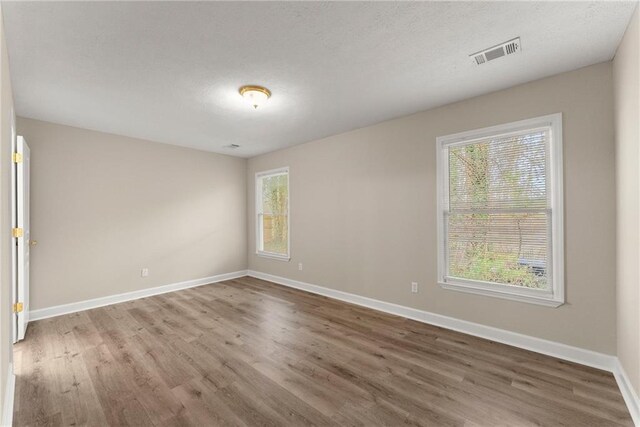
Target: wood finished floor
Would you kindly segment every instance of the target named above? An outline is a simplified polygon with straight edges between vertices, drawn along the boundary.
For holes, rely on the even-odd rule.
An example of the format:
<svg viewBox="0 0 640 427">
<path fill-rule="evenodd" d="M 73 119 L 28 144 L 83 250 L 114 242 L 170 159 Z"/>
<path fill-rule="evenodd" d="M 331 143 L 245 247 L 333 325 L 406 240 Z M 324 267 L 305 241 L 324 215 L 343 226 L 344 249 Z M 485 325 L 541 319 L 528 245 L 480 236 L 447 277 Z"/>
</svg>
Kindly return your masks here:
<svg viewBox="0 0 640 427">
<path fill-rule="evenodd" d="M 246 277 L 35 322 L 30 325 L 26 339 L 15 347 L 16 387 L 14 425 L 112 426 L 179 425 L 204 426 L 213 425 L 282 426 L 286 425 L 495 426 L 559 425 L 582 426 L 633 425 L 613 376 L 609 373 L 470 336 Z"/>
</svg>

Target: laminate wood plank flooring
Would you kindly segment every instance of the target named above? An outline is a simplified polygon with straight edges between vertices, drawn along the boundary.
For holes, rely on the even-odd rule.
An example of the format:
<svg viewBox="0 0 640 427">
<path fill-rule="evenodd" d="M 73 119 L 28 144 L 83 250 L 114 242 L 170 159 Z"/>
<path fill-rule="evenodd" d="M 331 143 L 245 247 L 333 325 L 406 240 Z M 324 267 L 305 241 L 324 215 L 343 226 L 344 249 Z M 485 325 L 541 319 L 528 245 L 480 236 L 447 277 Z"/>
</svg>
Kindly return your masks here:
<svg viewBox="0 0 640 427">
<path fill-rule="evenodd" d="M 16 391 L 14 413 L 15 426 L 285 426 L 330 425 L 363 426 L 385 425 L 390 426 L 632 426 L 632 422 L 614 378 L 610 373 L 475 337 L 266 282 L 247 277 L 33 322 L 29 326 L 26 339 L 15 346 Z"/>
</svg>

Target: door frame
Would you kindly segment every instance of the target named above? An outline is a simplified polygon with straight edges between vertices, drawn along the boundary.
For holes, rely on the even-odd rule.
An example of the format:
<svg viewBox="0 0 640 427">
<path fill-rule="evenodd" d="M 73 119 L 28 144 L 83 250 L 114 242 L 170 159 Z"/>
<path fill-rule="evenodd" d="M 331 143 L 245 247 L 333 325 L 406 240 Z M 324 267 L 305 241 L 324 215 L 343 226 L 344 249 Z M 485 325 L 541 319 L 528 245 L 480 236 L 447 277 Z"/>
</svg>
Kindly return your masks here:
<svg viewBox="0 0 640 427">
<path fill-rule="evenodd" d="M 21 233 L 16 235 L 16 247 L 17 297 L 18 309 L 14 310 L 17 326 L 17 341 L 24 339 L 29 321 L 29 299 L 30 257 L 31 239 L 30 216 L 30 148 L 23 136 L 18 135 L 16 141 L 16 154 L 13 162 L 16 166 L 16 226 Z"/>
<path fill-rule="evenodd" d="M 15 343 L 18 341 L 18 323 L 17 314 L 14 310 L 15 305 L 18 301 L 18 250 L 17 239 L 14 238 L 12 232 L 10 232 L 11 243 L 12 271 L 12 299 L 11 306 L 7 308 L 11 311 L 12 325 L 12 342 Z M 17 151 L 17 139 L 15 121 L 15 116 L 12 110 L 11 119 L 11 193 L 11 230 L 17 227 L 17 164 L 14 160 L 14 155 Z"/>
</svg>

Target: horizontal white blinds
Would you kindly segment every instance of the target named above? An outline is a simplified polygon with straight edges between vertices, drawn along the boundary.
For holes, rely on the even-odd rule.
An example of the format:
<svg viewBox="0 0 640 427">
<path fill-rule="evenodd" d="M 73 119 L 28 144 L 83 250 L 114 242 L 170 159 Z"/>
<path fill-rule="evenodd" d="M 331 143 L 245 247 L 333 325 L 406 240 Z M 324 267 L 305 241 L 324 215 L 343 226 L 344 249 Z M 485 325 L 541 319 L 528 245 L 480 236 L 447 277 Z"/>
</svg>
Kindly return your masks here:
<svg viewBox="0 0 640 427">
<path fill-rule="evenodd" d="M 285 172 L 262 176 L 258 178 L 261 204 L 257 207 L 261 213 L 267 214 L 282 215 L 286 216 L 288 213 L 288 174 Z"/>
<path fill-rule="evenodd" d="M 465 209 L 542 208 L 547 207 L 546 163 L 547 131 L 541 131 L 531 134 L 518 134 L 500 138 L 492 138 L 467 145 L 451 147 L 449 151 L 449 206 L 451 210 Z"/>
<path fill-rule="evenodd" d="M 447 243 L 447 276 L 473 280 L 542 289 L 548 289 L 549 266 L 550 226 L 551 212 L 549 208 L 547 184 L 548 145 L 549 131 L 545 129 L 486 138 L 462 145 L 452 145 L 448 147 L 448 198 L 444 217 Z"/>
<path fill-rule="evenodd" d="M 256 184 L 257 232 L 257 248 L 258 252 L 284 257 L 289 255 L 289 186 L 288 171 L 279 171 L 275 172 L 258 174 Z"/>
</svg>

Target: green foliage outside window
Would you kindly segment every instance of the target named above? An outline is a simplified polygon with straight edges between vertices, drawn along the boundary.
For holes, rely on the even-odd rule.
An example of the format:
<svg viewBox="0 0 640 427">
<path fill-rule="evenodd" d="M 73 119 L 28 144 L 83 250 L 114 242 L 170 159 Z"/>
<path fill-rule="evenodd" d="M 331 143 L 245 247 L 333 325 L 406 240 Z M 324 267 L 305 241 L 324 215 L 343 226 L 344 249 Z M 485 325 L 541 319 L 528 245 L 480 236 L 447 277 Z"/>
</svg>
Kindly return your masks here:
<svg viewBox="0 0 640 427">
<path fill-rule="evenodd" d="M 448 275 L 453 277 L 534 288 L 544 288 L 548 286 L 546 265 L 547 251 L 546 175 L 546 148 L 544 131 L 514 136 L 486 140 L 449 149 L 449 211 L 447 216 L 448 260 Z"/>
<path fill-rule="evenodd" d="M 288 176 L 285 174 L 267 176 L 262 179 L 263 224 L 263 239 L 264 251 L 274 253 L 287 255 L 288 251 Z"/>
</svg>

